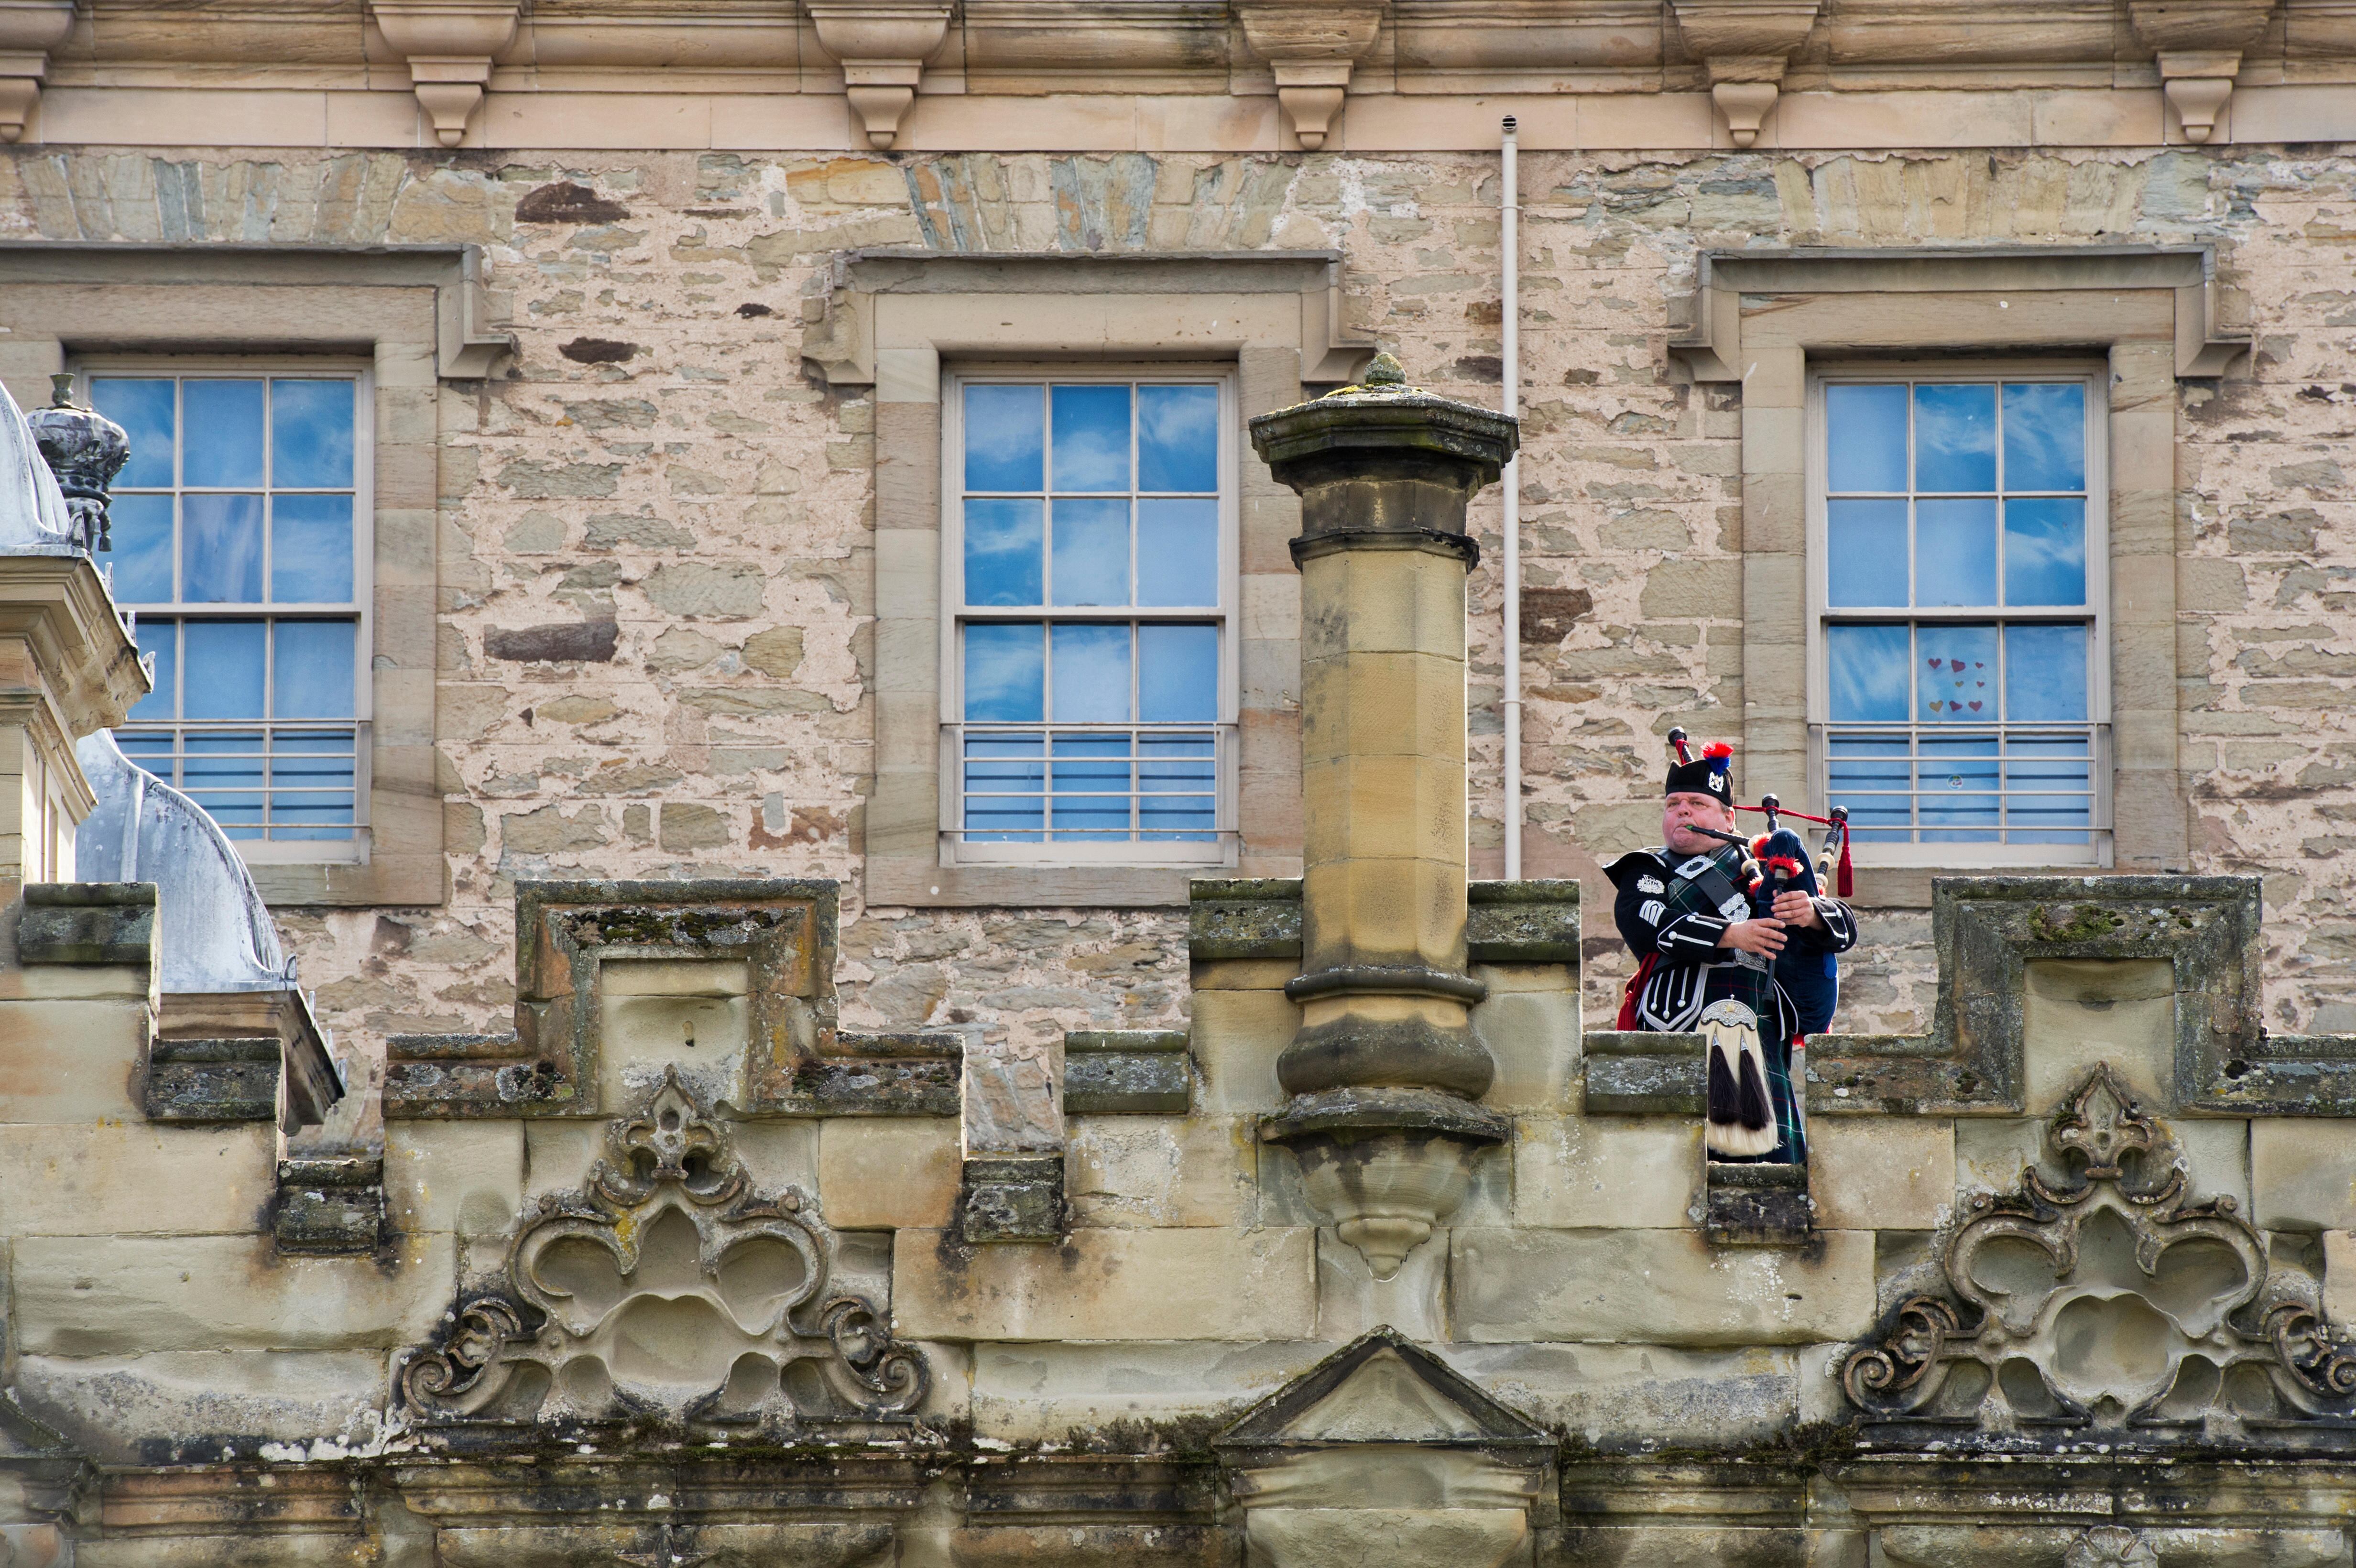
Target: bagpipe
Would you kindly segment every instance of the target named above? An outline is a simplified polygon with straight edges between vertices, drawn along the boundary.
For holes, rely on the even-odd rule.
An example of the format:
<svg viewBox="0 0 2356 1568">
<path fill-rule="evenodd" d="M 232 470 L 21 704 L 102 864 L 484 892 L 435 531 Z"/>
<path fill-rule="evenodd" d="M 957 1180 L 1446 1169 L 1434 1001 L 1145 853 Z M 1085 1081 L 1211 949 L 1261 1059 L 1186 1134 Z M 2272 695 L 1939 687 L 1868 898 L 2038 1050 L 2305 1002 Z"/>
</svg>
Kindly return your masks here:
<svg viewBox="0 0 2356 1568">
<path fill-rule="evenodd" d="M 1750 901 L 1754 918 L 1771 917 L 1775 895 L 1791 890 L 1818 896 L 1825 878 L 1832 879 L 1838 898 L 1851 897 L 1853 883 L 1847 808 L 1836 805 L 1825 817 L 1783 809 L 1776 795 L 1767 793 L 1757 806 L 1734 805 L 1735 811 L 1765 816 L 1766 832 L 1751 837 L 1698 827 L 1690 830 L 1742 849 L 1744 857 L 1733 880 Z M 1831 953 L 1804 952 L 1789 945 L 1774 959 L 1773 976 L 1792 1001 L 1798 1016 L 1796 1033 L 1809 1036 L 1828 1027 L 1837 1004 L 1838 958 Z M 1801 834 L 1783 825 L 1785 816 L 1826 827 L 1819 856 L 1813 862 Z M 1681 764 L 1693 762 L 1687 731 L 1677 727 L 1667 735 Z"/>
</svg>

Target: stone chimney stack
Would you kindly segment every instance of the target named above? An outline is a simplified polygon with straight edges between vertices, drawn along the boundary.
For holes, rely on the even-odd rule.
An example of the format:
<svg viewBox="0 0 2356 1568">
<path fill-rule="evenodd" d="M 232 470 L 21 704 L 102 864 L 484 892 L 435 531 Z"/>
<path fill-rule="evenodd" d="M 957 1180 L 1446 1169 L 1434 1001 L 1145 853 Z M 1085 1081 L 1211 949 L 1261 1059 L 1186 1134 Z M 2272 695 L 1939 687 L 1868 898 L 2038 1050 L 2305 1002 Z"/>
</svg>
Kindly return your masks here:
<svg viewBox="0 0 2356 1568">
<path fill-rule="evenodd" d="M 1266 1136 L 1300 1152 L 1308 1189 L 1385 1279 L 1461 1199 L 1473 1153 L 1504 1136 L 1503 1120 L 1474 1104 L 1489 1089 L 1495 1065 L 1471 1029 L 1470 1010 L 1484 991 L 1467 972 L 1466 577 L 1479 549 L 1465 532 L 1467 505 L 1516 449 L 1513 419 L 1408 387 L 1392 357 L 1380 355 L 1359 385 L 1252 421 L 1254 449 L 1302 500 L 1302 530 L 1290 546 L 1302 575 L 1304 863 L 1303 972 L 1287 989 L 1304 1010 L 1298 1035 L 1278 1061 L 1279 1082 L 1293 1099 Z"/>
</svg>

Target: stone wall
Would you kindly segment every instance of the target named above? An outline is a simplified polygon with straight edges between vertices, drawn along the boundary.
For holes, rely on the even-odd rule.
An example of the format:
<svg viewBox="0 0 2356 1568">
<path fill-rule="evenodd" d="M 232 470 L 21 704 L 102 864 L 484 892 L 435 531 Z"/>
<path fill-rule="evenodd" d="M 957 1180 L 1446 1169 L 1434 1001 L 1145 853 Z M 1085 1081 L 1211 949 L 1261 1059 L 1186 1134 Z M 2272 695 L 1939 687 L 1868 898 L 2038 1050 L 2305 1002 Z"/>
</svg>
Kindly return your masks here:
<svg viewBox="0 0 2356 1568">
<path fill-rule="evenodd" d="M 991 1036 L 1038 1042 L 1064 1027 L 1175 1023 L 1184 1012 L 1175 914 L 1082 911 L 975 914 L 863 909 L 857 893 L 869 742 L 873 403 L 808 379 L 797 350 L 834 254 L 861 244 L 1028 250 L 1341 248 L 1352 328 L 1396 347 L 1419 380 L 1474 400 L 1497 396 L 1496 170 L 1489 156 L 496 155 L 147 153 L 13 147 L 0 160 L 0 238 L 157 242 L 480 242 L 522 348 L 509 371 L 441 392 L 440 714 L 450 899 L 444 908 L 285 912 L 324 1017 L 349 1039 L 499 1025 L 509 1002 L 509 889 L 519 876 L 752 873 L 845 878 L 844 1018 L 868 1025 L 976 1024 Z M 1666 356 L 1701 249 L 1767 245 L 2214 243 L 2230 316 L 2248 321 L 2257 347 L 2220 381 L 2179 387 L 2182 758 L 2193 775 L 2195 869 L 2265 875 L 2276 1027 L 2348 1027 L 2356 996 L 2330 967 L 2345 953 L 2356 743 L 2346 729 L 2356 656 L 2343 650 L 2356 533 L 2339 460 L 2351 326 L 2343 274 L 2356 213 L 2349 159 L 2310 147 L 2211 150 L 1525 155 L 1525 563 L 1533 594 L 1527 613 L 1530 872 L 1591 875 L 1595 859 L 1651 837 L 1646 795 L 1666 724 L 1731 733 L 1740 700 L 1739 411 L 1729 389 L 1685 385 Z M 1930 976 L 1925 911 L 1877 908 L 1849 978 L 1844 1028 L 1921 1028 Z M 1475 871 L 1499 855 L 1495 496 L 1476 502 L 1473 731 Z M 1618 957 L 1590 896 L 1590 1011 L 1610 1005 Z M 611 643 L 562 629 L 613 621 Z M 594 199 L 552 201 L 565 181 Z"/>
</svg>

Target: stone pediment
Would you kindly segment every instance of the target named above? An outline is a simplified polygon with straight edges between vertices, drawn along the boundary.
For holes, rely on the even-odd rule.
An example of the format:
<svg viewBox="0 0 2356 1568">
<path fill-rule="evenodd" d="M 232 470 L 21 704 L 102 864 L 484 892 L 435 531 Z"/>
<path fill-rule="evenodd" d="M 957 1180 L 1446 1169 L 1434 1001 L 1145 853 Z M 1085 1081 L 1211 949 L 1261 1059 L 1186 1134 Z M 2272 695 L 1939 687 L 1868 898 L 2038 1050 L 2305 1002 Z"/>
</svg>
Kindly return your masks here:
<svg viewBox="0 0 2356 1568">
<path fill-rule="evenodd" d="M 1376 1328 L 1328 1358 L 1254 1407 L 1214 1440 L 1221 1450 L 1288 1449 L 1344 1445 L 1393 1444 L 1431 1447 L 1552 1447 L 1547 1434 L 1479 1389 L 1436 1357 L 1387 1327 Z"/>
</svg>

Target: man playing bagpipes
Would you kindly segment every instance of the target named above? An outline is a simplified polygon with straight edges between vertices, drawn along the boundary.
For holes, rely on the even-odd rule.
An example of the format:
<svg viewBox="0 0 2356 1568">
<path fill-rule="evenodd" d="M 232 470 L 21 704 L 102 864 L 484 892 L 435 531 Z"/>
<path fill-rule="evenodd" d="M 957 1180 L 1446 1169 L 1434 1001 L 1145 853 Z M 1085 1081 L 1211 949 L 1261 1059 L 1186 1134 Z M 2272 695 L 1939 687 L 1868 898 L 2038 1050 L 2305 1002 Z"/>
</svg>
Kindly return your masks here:
<svg viewBox="0 0 2356 1568">
<path fill-rule="evenodd" d="M 1640 963 L 1623 997 L 1620 1029 L 1705 1035 L 1708 1076 L 1706 1143 L 1712 1160 L 1804 1161 L 1806 1147 L 1794 1052 L 1829 1023 L 1837 996 L 1837 955 L 1857 943 L 1855 914 L 1842 899 L 1825 895 L 1798 834 L 1782 827 L 1776 801 L 1764 798 L 1768 832 L 1752 838 L 1738 833 L 1730 775 L 1731 747 L 1721 741 L 1692 759 L 1684 731 L 1670 731 L 1676 755 L 1665 784 L 1664 845 L 1622 856 L 1604 869 L 1617 889 L 1614 921 Z M 1845 813 L 1828 822 L 1826 854 L 1839 835 L 1842 893 L 1848 891 Z"/>
</svg>

